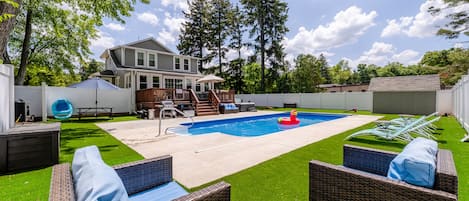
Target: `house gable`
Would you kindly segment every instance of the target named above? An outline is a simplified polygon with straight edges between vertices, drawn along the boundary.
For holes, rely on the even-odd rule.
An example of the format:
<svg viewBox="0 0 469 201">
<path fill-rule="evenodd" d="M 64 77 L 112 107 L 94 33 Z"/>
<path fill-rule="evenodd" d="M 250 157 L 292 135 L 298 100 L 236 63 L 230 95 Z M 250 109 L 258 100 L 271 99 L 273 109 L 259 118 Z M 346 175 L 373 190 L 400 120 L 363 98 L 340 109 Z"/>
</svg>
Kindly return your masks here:
<svg viewBox="0 0 469 201">
<path fill-rule="evenodd" d="M 153 50 L 162 52 L 166 52 L 171 54 L 175 54 L 171 50 L 160 43 L 152 38 L 148 38 L 143 40 L 134 42 L 129 44 L 127 44 L 127 46 L 139 48 L 144 49 Z"/>
</svg>

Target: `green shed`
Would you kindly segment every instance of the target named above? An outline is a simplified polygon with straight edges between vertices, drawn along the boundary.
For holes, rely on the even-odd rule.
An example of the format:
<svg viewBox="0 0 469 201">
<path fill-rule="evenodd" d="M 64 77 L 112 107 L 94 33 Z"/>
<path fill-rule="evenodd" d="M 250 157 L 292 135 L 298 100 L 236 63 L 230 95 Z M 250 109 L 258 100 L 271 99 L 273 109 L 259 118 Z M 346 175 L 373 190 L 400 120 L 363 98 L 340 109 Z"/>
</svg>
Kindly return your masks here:
<svg viewBox="0 0 469 201">
<path fill-rule="evenodd" d="M 376 113 L 412 114 L 430 114 L 436 111 L 436 94 L 439 89 L 440 91 L 440 79 L 438 74 L 433 75 L 402 76 L 392 77 L 378 77 L 371 80 L 368 90 L 373 92 L 373 112 Z"/>
</svg>

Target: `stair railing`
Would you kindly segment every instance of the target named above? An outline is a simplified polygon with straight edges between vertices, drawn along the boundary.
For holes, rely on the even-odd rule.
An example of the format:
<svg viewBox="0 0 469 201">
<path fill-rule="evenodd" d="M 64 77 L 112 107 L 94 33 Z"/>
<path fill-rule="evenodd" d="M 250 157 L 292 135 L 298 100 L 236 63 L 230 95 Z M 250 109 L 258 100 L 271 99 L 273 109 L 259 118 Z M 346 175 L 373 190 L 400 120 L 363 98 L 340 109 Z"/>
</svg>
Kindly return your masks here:
<svg viewBox="0 0 469 201">
<path fill-rule="evenodd" d="M 221 102 L 217 95 L 216 94 L 214 90 L 210 90 L 209 93 L 208 98 L 212 105 L 216 110 L 217 113 L 219 113 L 219 105 Z"/>
</svg>

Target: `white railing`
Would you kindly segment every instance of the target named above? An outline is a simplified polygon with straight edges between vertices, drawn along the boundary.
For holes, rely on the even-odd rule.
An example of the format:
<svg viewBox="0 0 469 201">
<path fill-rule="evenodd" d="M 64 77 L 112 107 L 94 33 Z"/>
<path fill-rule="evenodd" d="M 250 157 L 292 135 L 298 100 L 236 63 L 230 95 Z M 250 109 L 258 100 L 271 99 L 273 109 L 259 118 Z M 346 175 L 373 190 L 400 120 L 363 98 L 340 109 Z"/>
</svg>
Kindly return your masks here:
<svg viewBox="0 0 469 201">
<path fill-rule="evenodd" d="M 468 102 L 469 104 L 469 75 L 464 75 L 453 88 L 452 90 L 453 102 L 453 114 L 464 128 L 469 132 L 469 107 Z"/>
<path fill-rule="evenodd" d="M 306 108 L 329 109 L 340 109 L 349 110 L 354 109 L 363 110 L 367 110 L 371 111 L 373 107 L 373 96 L 372 92 L 342 92 L 338 93 L 297 93 L 275 94 L 239 94 L 235 95 L 235 98 L 239 98 L 244 102 L 255 102 L 256 106 L 260 106 L 283 107 L 283 103 L 296 103 L 297 107 Z"/>
<path fill-rule="evenodd" d="M 12 65 L 6 65 L 0 64 L 0 133 L 4 132 L 10 128 L 14 126 L 14 95 L 13 97 L 14 89 L 13 85 L 14 83 L 14 75 L 13 69 L 14 69 Z"/>
</svg>

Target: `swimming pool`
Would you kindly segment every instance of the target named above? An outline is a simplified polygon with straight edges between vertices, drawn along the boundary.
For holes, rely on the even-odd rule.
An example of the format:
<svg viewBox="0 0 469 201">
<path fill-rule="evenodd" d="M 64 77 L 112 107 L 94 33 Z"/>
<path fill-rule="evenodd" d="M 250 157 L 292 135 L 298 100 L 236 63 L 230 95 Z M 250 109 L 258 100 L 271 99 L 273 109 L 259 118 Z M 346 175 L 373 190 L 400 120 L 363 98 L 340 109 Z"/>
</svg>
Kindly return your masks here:
<svg viewBox="0 0 469 201">
<path fill-rule="evenodd" d="M 193 126 L 188 129 L 188 134 L 197 135 L 218 132 L 236 136 L 243 136 L 248 137 L 264 135 L 292 128 L 287 128 L 278 124 L 276 120 L 280 117 L 289 117 L 290 113 L 287 113 L 283 113 L 245 117 L 227 119 L 207 121 L 195 122 Z M 346 115 L 329 114 L 307 113 L 298 113 L 297 118 L 301 121 L 298 127 L 301 127 L 345 117 Z M 192 123 L 183 123 L 184 126 L 190 126 Z"/>
</svg>

